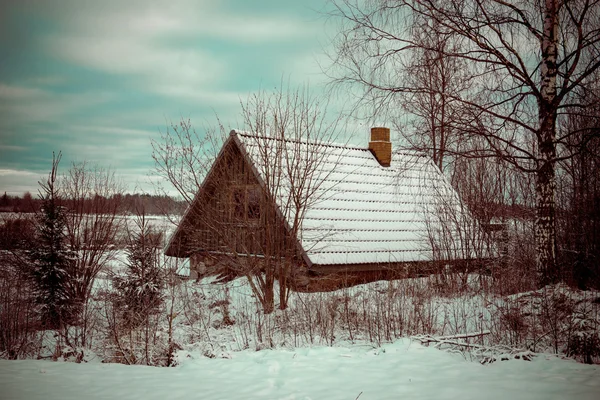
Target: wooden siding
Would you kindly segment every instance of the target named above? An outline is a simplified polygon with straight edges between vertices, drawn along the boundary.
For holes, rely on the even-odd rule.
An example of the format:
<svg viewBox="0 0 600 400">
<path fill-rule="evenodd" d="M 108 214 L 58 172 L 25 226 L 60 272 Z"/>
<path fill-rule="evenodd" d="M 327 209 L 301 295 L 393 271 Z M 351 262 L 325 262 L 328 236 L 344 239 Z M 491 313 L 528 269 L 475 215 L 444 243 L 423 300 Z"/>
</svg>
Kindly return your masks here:
<svg viewBox="0 0 600 400">
<path fill-rule="evenodd" d="M 207 179 L 199 196 L 195 201 L 179 240 L 180 256 L 201 255 L 217 259 L 221 256 L 234 263 L 230 258 L 254 256 L 274 258 L 282 258 L 296 251 L 294 242 L 290 237 L 276 211 L 273 201 L 267 195 L 245 159 L 233 142 L 229 142 Z"/>
</svg>

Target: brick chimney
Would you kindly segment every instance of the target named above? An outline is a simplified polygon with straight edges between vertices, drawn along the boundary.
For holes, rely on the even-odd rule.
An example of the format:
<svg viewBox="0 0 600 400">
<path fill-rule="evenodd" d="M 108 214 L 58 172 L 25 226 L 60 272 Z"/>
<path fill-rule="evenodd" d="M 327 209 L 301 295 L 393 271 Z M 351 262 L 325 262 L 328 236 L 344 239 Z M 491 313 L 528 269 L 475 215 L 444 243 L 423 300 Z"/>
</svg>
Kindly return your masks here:
<svg viewBox="0 0 600 400">
<path fill-rule="evenodd" d="M 392 148 L 390 140 L 390 129 L 383 127 L 372 127 L 371 130 L 371 139 L 369 143 L 369 149 L 373 154 L 382 167 L 389 167 L 391 162 Z"/>
</svg>

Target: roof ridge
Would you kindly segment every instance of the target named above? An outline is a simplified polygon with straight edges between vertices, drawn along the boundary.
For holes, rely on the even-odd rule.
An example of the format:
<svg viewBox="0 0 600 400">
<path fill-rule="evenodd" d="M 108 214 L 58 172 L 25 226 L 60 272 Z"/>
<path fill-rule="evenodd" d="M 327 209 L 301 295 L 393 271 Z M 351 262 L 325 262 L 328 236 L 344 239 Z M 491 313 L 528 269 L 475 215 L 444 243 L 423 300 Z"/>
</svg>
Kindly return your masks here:
<svg viewBox="0 0 600 400">
<path fill-rule="evenodd" d="M 274 140 L 281 140 L 287 142 L 321 146 L 347 149 L 365 151 L 369 151 L 368 147 L 363 147 L 356 145 L 352 145 L 334 142 L 320 141 L 301 140 L 290 138 L 283 138 L 271 136 L 267 134 L 261 134 L 235 129 L 230 132 L 230 135 L 237 135 L 252 138 Z M 393 150 L 391 154 L 422 157 L 428 157 L 424 151 L 414 150 L 400 149 L 402 150 Z"/>
<path fill-rule="evenodd" d="M 330 147 L 347 149 L 364 151 L 368 151 L 368 147 L 363 147 L 333 142 L 319 141 L 301 140 L 289 138 L 281 138 L 268 135 L 264 134 L 258 134 L 234 129 L 229 133 L 233 135 L 236 134 L 247 138 L 251 138 L 273 140 L 277 140 L 286 142 L 320 146 L 326 147 Z"/>
</svg>

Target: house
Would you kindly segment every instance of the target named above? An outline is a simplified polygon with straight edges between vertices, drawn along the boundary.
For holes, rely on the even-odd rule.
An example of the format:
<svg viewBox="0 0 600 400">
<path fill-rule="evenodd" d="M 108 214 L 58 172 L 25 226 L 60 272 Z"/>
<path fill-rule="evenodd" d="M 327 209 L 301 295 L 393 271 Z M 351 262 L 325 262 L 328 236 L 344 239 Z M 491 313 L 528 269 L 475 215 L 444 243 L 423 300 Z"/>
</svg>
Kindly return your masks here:
<svg viewBox="0 0 600 400">
<path fill-rule="evenodd" d="M 283 263 L 296 290 L 326 290 L 343 284 L 347 285 L 378 279 L 430 273 L 449 266 L 468 267 L 479 260 L 489 257 L 490 252 L 476 224 L 442 173 L 426 155 L 409 152 L 393 152 L 388 128 L 372 128 L 368 146 L 360 147 L 299 139 L 264 136 L 233 130 L 219 153 L 194 200 L 171 237 L 165 251 L 168 256 L 189 258 L 192 271 L 229 277 L 260 271 L 268 263 Z"/>
</svg>

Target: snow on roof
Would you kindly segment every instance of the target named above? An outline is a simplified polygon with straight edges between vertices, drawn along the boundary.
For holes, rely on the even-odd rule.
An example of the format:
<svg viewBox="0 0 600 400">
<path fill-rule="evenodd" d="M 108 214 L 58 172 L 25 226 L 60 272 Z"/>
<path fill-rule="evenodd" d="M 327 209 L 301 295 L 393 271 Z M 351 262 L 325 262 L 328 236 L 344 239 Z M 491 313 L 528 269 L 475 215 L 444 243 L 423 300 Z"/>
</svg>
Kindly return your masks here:
<svg viewBox="0 0 600 400">
<path fill-rule="evenodd" d="M 393 153 L 391 167 L 382 167 L 367 148 L 337 144 L 303 142 L 256 135 L 232 130 L 232 135 L 237 137 L 242 148 L 276 201 L 289 226 L 293 226 L 296 208 L 290 205 L 290 194 L 297 193 L 298 182 L 291 178 L 295 173 L 283 173 L 276 187 L 264 181 L 266 176 L 272 176 L 278 162 L 284 171 L 291 169 L 307 180 L 311 195 L 299 228 L 299 240 L 312 265 L 328 265 L 428 261 L 435 259 L 454 259 L 473 258 L 463 231 L 472 218 L 464 210 L 456 193 L 439 170 L 428 157 L 418 153 L 404 152 Z M 282 158 L 276 154 L 286 154 Z"/>
</svg>

